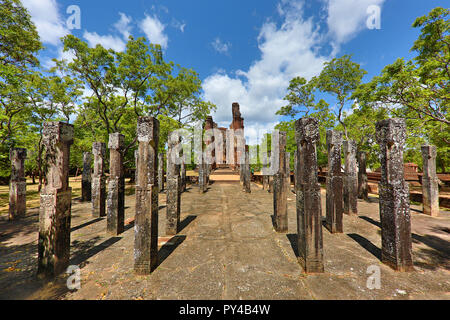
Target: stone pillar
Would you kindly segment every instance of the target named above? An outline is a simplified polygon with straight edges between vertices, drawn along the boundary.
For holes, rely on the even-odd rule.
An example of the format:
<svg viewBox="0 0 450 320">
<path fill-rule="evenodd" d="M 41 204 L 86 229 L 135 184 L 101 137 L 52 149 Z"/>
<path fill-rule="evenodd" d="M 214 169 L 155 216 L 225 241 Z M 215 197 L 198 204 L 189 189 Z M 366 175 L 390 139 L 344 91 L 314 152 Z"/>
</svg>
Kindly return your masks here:
<svg viewBox="0 0 450 320">
<path fill-rule="evenodd" d="M 335 130 L 327 130 L 326 140 L 328 153 L 328 169 L 326 181 L 326 228 L 332 233 L 343 233 L 343 177 L 341 171 L 341 159 L 342 133 Z"/>
<path fill-rule="evenodd" d="M 92 182 L 91 175 L 91 163 L 92 159 L 91 154 L 90 152 L 84 152 L 83 155 L 83 161 L 82 182 L 82 202 L 91 201 L 92 196 L 91 195 L 91 180 Z"/>
<path fill-rule="evenodd" d="M 406 125 L 404 119 L 393 118 L 380 121 L 376 123 L 376 127 L 377 141 L 380 147 L 381 179 L 379 185 L 379 204 L 381 227 L 382 249 L 382 253 L 381 257 L 383 262 L 398 271 L 406 271 L 413 270 L 412 254 L 411 225 L 409 195 L 409 188 L 404 178 L 403 153 L 403 147 L 406 140 Z"/>
<path fill-rule="evenodd" d="M 298 173 L 299 169 L 297 163 L 298 165 L 299 154 L 297 148 L 294 153 L 294 192 L 296 189 Z"/>
<path fill-rule="evenodd" d="M 311 118 L 300 118 L 295 124 L 297 146 L 299 151 L 297 185 L 296 194 L 297 217 L 298 239 L 298 248 L 299 262 L 306 273 L 317 273 L 324 272 L 323 255 L 321 198 L 320 187 L 318 183 L 318 174 L 316 144 L 319 140 L 318 120 Z"/>
<path fill-rule="evenodd" d="M 183 158 L 183 162 L 182 162 L 180 167 L 181 183 L 181 192 L 185 192 L 186 190 L 186 171 L 185 162 Z"/>
<path fill-rule="evenodd" d="M 158 153 L 158 180 L 159 192 L 162 192 L 164 189 L 164 154 L 160 153 L 159 155 Z"/>
<path fill-rule="evenodd" d="M 290 163 L 290 153 L 288 152 L 286 152 L 286 159 L 285 157 L 286 165 L 286 191 L 288 195 L 291 191 L 291 179 L 290 174 L 291 176 Z"/>
<path fill-rule="evenodd" d="M 277 173 L 274 174 L 273 181 L 274 216 L 275 228 L 276 232 L 288 232 L 287 200 L 286 175 L 286 132 L 279 132 L 279 150 L 278 155 L 279 167 Z"/>
<path fill-rule="evenodd" d="M 439 190 L 438 183 L 439 181 L 436 172 L 436 146 L 425 145 L 421 147 L 423 160 L 422 192 L 423 198 L 423 213 L 435 217 L 439 215 Z"/>
<path fill-rule="evenodd" d="M 138 157 L 136 175 L 136 204 L 134 232 L 135 232 L 134 253 L 134 269 L 137 274 L 148 274 L 156 268 L 158 264 L 158 196 L 159 192 L 158 187 L 158 163 L 160 158 L 158 154 L 159 134 L 159 121 L 153 117 L 139 117 L 137 123 Z"/>
<path fill-rule="evenodd" d="M 176 164 L 175 148 L 180 142 L 180 138 L 176 135 L 172 135 L 169 132 L 168 146 L 167 161 L 168 165 L 167 178 L 167 189 L 166 193 L 167 195 L 166 218 L 166 235 L 173 235 L 177 234 L 179 230 L 180 220 L 180 199 L 181 201 L 180 192 L 180 166 Z"/>
<path fill-rule="evenodd" d="M 94 157 L 94 167 L 92 181 L 92 216 L 96 218 L 102 217 L 106 215 L 105 211 L 106 191 L 106 177 L 104 173 L 104 160 L 106 153 L 106 144 L 101 142 L 94 142 L 92 148 L 92 153 Z"/>
<path fill-rule="evenodd" d="M 108 235 L 115 236 L 123 232 L 124 230 L 124 216 L 125 194 L 124 172 L 123 167 L 123 157 L 122 153 L 123 149 L 124 137 L 121 133 L 113 133 L 109 135 L 109 142 L 108 146 L 110 150 L 110 174 L 108 182 L 108 192 L 106 204 L 107 208 L 107 231 Z"/>
<path fill-rule="evenodd" d="M 356 142 L 352 140 L 348 141 L 344 141 L 343 145 L 344 153 L 345 165 L 344 186 L 343 190 L 344 208 L 344 213 L 350 215 L 358 215 L 357 206 L 358 184 L 357 162 L 356 159 L 356 151 L 357 149 Z"/>
<path fill-rule="evenodd" d="M 201 193 L 205 193 L 207 189 L 207 182 L 206 169 L 207 171 L 206 165 L 202 156 L 200 156 L 200 160 L 198 166 L 198 172 L 199 178 L 198 176 L 199 192 Z"/>
<path fill-rule="evenodd" d="M 24 162 L 27 156 L 27 150 L 23 148 L 14 148 L 10 150 L 11 169 L 11 173 L 9 193 L 9 220 L 14 220 L 21 217 L 25 216 L 26 212 L 26 186 L 25 171 Z"/>
<path fill-rule="evenodd" d="M 73 126 L 69 124 L 61 122 L 47 122 L 44 124 L 42 141 L 46 149 L 45 157 L 48 168 L 44 185 L 41 191 L 40 198 L 39 223 L 38 260 L 38 277 L 42 278 L 49 277 L 53 277 L 65 271 L 69 263 L 70 256 L 71 208 L 71 189 L 69 186 L 69 170 L 70 146 L 73 142 Z"/>
<path fill-rule="evenodd" d="M 268 178 L 268 191 L 269 193 L 273 193 L 273 180 L 274 176 L 273 175 L 269 175 Z"/>
<path fill-rule="evenodd" d="M 247 193 L 251 193 L 251 176 L 249 151 L 248 146 L 246 146 L 245 155 L 245 162 L 243 166 L 243 191 Z"/>
<path fill-rule="evenodd" d="M 366 152 L 360 151 L 358 153 L 358 198 L 367 201 L 369 200 L 368 193 L 368 179 L 366 169 Z"/>
</svg>

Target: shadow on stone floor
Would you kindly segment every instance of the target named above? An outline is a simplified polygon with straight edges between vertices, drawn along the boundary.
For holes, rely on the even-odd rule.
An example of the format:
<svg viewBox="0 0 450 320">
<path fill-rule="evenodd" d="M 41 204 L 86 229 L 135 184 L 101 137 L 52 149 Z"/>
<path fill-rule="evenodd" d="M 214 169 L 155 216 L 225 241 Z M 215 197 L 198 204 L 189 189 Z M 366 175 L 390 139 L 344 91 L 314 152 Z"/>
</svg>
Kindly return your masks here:
<svg viewBox="0 0 450 320">
<path fill-rule="evenodd" d="M 299 257 L 298 250 L 298 235 L 296 234 L 288 234 L 286 235 L 290 243 L 294 253 L 297 258 Z"/>
<path fill-rule="evenodd" d="M 103 220 L 106 218 L 102 217 L 99 217 L 101 218 L 96 218 L 93 220 L 89 221 L 77 226 L 71 228 L 71 232 L 73 232 L 77 230 L 81 229 L 85 227 L 93 224 Z"/>
<path fill-rule="evenodd" d="M 381 226 L 380 222 L 377 221 L 369 217 L 365 216 L 359 216 L 357 217 L 368 222 L 378 227 L 379 228 L 381 228 Z"/>
<path fill-rule="evenodd" d="M 72 254 L 72 258 L 70 260 L 70 264 L 79 266 L 80 268 L 84 267 L 87 263 L 88 259 L 111 246 L 123 238 L 119 237 L 113 237 L 106 240 L 99 244 L 95 245 L 98 241 L 101 238 L 97 236 L 87 241 L 80 241 L 74 240 L 71 245 L 71 249 L 76 251 Z"/>
<path fill-rule="evenodd" d="M 177 232 L 180 232 L 184 230 L 187 226 L 197 218 L 198 217 L 194 215 L 190 215 L 186 217 L 180 222 L 179 231 Z"/>
<path fill-rule="evenodd" d="M 158 267 L 173 253 L 176 249 L 186 238 L 186 236 L 182 235 L 177 235 L 173 237 L 158 250 Z"/>
<path fill-rule="evenodd" d="M 381 249 L 376 246 L 370 241 L 364 237 L 360 235 L 354 233 L 347 234 L 347 236 L 348 236 L 369 252 L 379 260 L 381 261 Z"/>
</svg>

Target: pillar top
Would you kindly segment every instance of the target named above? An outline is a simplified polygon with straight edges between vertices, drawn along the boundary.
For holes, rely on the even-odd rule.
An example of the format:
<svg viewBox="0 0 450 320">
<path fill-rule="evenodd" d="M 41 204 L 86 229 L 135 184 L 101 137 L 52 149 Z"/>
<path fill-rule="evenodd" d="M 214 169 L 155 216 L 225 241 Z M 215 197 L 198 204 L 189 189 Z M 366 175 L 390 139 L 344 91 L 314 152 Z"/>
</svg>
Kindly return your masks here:
<svg viewBox="0 0 450 320">
<path fill-rule="evenodd" d="M 329 145 L 342 145 L 343 140 L 343 136 L 342 132 L 335 130 L 327 130 L 326 133 L 326 144 Z"/>
<path fill-rule="evenodd" d="M 118 150 L 123 148 L 124 139 L 124 135 L 123 135 L 119 133 L 112 133 L 109 135 L 109 139 L 108 148 Z"/>
<path fill-rule="evenodd" d="M 427 156 L 428 158 L 432 158 L 436 157 L 437 153 L 437 149 L 436 146 L 432 145 L 422 145 L 421 148 L 422 154 Z"/>
<path fill-rule="evenodd" d="M 27 149 L 23 148 L 12 148 L 10 151 L 10 159 L 16 158 L 21 159 L 26 159 L 27 155 Z"/>
<path fill-rule="evenodd" d="M 74 128 L 73 125 L 63 122 L 45 122 L 43 130 L 43 140 L 44 144 L 49 145 L 56 143 L 65 143 L 69 144 L 73 143 Z"/>
<path fill-rule="evenodd" d="M 343 147 L 345 152 L 350 153 L 356 153 L 357 146 L 356 141 L 352 140 L 346 140 L 344 141 L 343 142 Z"/>
<path fill-rule="evenodd" d="M 139 142 L 149 142 L 155 140 L 157 137 L 159 129 L 159 120 L 154 117 L 146 116 L 144 117 L 139 117 L 137 123 L 137 137 Z"/>
<path fill-rule="evenodd" d="M 102 142 L 93 142 L 92 149 L 92 153 L 96 156 L 104 156 L 106 152 L 106 144 Z"/>
<path fill-rule="evenodd" d="M 406 123 L 404 119 L 400 118 L 391 118 L 389 119 L 382 120 L 376 123 L 376 132 L 377 132 L 376 136 L 378 144 L 386 144 L 390 145 L 396 143 L 403 144 L 406 140 Z"/>
<path fill-rule="evenodd" d="M 318 120 L 313 118 L 299 118 L 295 123 L 296 135 L 296 139 L 298 144 L 302 142 L 302 141 L 306 141 L 312 143 L 317 143 L 320 137 L 319 135 Z"/>
</svg>

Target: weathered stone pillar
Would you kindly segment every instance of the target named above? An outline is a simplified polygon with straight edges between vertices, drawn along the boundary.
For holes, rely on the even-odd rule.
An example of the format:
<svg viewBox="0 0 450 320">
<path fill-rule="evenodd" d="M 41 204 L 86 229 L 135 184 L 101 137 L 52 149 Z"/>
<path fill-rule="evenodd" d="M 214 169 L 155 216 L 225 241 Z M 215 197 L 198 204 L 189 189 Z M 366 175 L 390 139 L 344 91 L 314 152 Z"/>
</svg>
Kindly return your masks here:
<svg viewBox="0 0 450 320">
<path fill-rule="evenodd" d="M 167 189 L 166 193 L 167 195 L 166 218 L 166 235 L 173 235 L 177 234 L 179 230 L 180 220 L 180 203 L 181 199 L 180 192 L 180 166 L 176 164 L 176 152 L 175 148 L 180 142 L 180 138 L 176 135 L 171 135 L 169 132 L 168 146 L 167 161 L 168 165 L 167 176 Z"/>
<path fill-rule="evenodd" d="M 380 147 L 381 179 L 379 185 L 379 201 L 381 228 L 382 248 L 382 262 L 390 266 L 397 271 L 406 271 L 413 270 L 411 232 L 411 225 L 409 195 L 409 188 L 404 178 L 403 153 L 403 146 L 406 140 L 406 125 L 404 119 L 393 118 L 380 121 L 376 123 L 377 141 Z"/>
<path fill-rule="evenodd" d="M 184 158 L 183 161 L 181 164 L 180 170 L 182 171 L 180 173 L 181 177 L 181 192 L 185 192 L 186 190 L 186 168 Z"/>
<path fill-rule="evenodd" d="M 318 174 L 316 144 L 319 140 L 318 120 L 311 118 L 301 118 L 295 122 L 296 140 L 299 152 L 297 185 L 296 194 L 297 217 L 298 239 L 298 248 L 299 262 L 306 273 L 319 273 L 324 271 L 323 256 L 322 222 L 320 185 L 318 183 Z"/>
<path fill-rule="evenodd" d="M 436 172 L 436 154 L 437 156 L 436 146 L 425 145 L 421 147 L 422 152 L 423 164 L 422 189 L 423 203 L 423 213 L 432 216 L 439 216 L 439 188 L 438 183 L 439 181 Z"/>
<path fill-rule="evenodd" d="M 91 183 L 92 182 L 91 175 L 91 163 L 92 159 L 91 154 L 90 152 L 84 152 L 83 155 L 83 161 L 82 182 L 82 200 L 83 202 L 87 201 L 91 201 L 92 196 L 91 194 L 92 190 Z"/>
<path fill-rule="evenodd" d="M 201 193 L 205 193 L 207 189 L 207 178 L 206 169 L 207 171 L 206 164 L 203 158 L 201 158 L 198 165 L 198 172 L 199 178 L 198 176 L 199 192 Z"/>
<path fill-rule="evenodd" d="M 366 152 L 362 151 L 358 152 L 358 198 L 367 201 L 369 200 L 368 193 L 368 179 L 366 169 Z"/>
<path fill-rule="evenodd" d="M 11 174 L 9 192 L 9 219 L 12 220 L 25 216 L 26 212 L 26 186 L 25 171 L 24 162 L 27 156 L 27 150 L 23 148 L 14 148 L 10 150 L 11 170 Z"/>
<path fill-rule="evenodd" d="M 343 179 L 341 171 L 341 158 L 342 134 L 341 132 L 334 130 L 327 130 L 326 140 L 328 153 L 328 169 L 326 181 L 326 228 L 332 233 L 343 233 Z"/>
<path fill-rule="evenodd" d="M 125 194 L 124 172 L 123 167 L 123 157 L 122 153 L 123 149 L 124 137 L 121 133 L 113 133 L 109 135 L 109 142 L 108 146 L 110 150 L 110 174 L 108 182 L 108 192 L 106 204 L 107 206 L 107 232 L 109 235 L 116 236 L 124 231 L 124 216 Z"/>
<path fill-rule="evenodd" d="M 267 170 L 268 170 L 269 164 L 267 153 L 268 152 L 263 152 L 261 156 L 263 158 L 261 159 L 262 165 L 261 172 L 262 176 L 262 180 L 263 190 L 268 190 L 269 184 L 269 178 Z"/>
<path fill-rule="evenodd" d="M 286 159 L 285 157 L 286 165 L 286 191 L 288 195 L 291 191 L 291 180 L 290 173 L 291 175 L 290 164 L 290 153 L 288 152 L 286 152 Z"/>
<path fill-rule="evenodd" d="M 297 183 L 298 171 L 299 171 L 298 164 L 299 154 L 297 148 L 294 153 L 294 191 L 295 193 Z"/>
<path fill-rule="evenodd" d="M 274 210 L 274 214 L 275 230 L 278 232 L 288 232 L 287 200 L 286 173 L 286 132 L 279 132 L 279 150 L 277 150 L 278 154 L 279 167 L 273 178 L 273 188 Z"/>
<path fill-rule="evenodd" d="M 71 206 L 71 189 L 69 186 L 69 168 L 70 146 L 73 142 L 73 126 L 69 124 L 61 122 L 47 122 L 44 124 L 42 141 L 46 149 L 45 157 L 48 168 L 46 175 L 45 183 L 41 191 L 40 198 L 39 225 L 38 258 L 38 276 L 41 278 L 55 276 L 65 271 L 69 263 L 70 256 Z"/>
<path fill-rule="evenodd" d="M 273 193 L 273 180 L 274 176 L 273 175 L 269 175 L 268 178 L 269 183 L 268 187 L 268 191 L 269 193 Z"/>
<path fill-rule="evenodd" d="M 92 181 L 92 216 L 96 218 L 105 216 L 106 214 L 105 210 L 106 192 L 106 177 L 104 173 L 104 160 L 106 153 L 106 144 L 101 142 L 94 142 L 92 148 L 92 153 L 94 157 L 94 167 Z"/>
<path fill-rule="evenodd" d="M 158 263 L 158 192 L 158 163 L 160 158 L 158 154 L 159 132 L 159 121 L 153 117 L 139 117 L 137 122 L 138 156 L 136 178 L 136 207 L 134 231 L 135 231 L 134 254 L 134 269 L 137 274 L 148 274 L 156 268 Z"/>
<path fill-rule="evenodd" d="M 243 191 L 247 193 L 251 193 L 251 176 L 250 163 L 249 150 L 247 145 L 246 147 L 245 154 L 245 158 L 244 160 L 245 162 L 243 166 Z"/>
<path fill-rule="evenodd" d="M 357 162 L 356 159 L 356 151 L 357 149 L 356 142 L 352 140 L 348 141 L 344 141 L 343 146 L 344 151 L 345 167 L 344 186 L 343 190 L 344 208 L 344 213 L 351 215 L 358 215 L 357 206 L 358 184 Z"/>
<path fill-rule="evenodd" d="M 160 153 L 159 155 L 158 153 L 158 180 L 159 192 L 162 192 L 164 189 L 164 154 Z"/>
</svg>

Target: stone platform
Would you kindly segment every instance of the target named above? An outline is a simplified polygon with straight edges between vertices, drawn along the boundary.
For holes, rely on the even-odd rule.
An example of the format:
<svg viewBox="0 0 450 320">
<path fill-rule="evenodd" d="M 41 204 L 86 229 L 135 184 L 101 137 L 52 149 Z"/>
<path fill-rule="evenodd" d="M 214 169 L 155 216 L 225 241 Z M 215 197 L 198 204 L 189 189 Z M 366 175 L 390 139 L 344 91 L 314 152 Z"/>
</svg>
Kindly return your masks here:
<svg viewBox="0 0 450 320">
<path fill-rule="evenodd" d="M 199 194 L 196 186 L 188 186 L 188 191 L 182 194 L 181 207 L 182 230 L 174 237 L 165 236 L 165 194 L 160 194 L 159 227 L 159 266 L 150 276 L 136 276 L 133 271 L 133 257 L 135 197 L 128 185 L 125 203 L 125 232 L 115 237 L 106 236 L 106 218 L 91 218 L 90 203 L 72 202 L 71 264 L 81 267 L 81 290 L 70 292 L 65 285 L 67 276 L 63 275 L 52 283 L 45 284 L 34 278 L 37 268 L 37 249 L 38 209 L 28 210 L 26 218 L 12 223 L 5 220 L 0 220 L 0 299 L 352 299 L 450 299 L 450 211 L 442 211 L 437 219 L 421 214 L 419 206 L 412 206 L 413 257 L 416 272 L 399 273 L 380 263 L 381 245 L 377 198 L 368 203 L 358 200 L 359 216 L 344 216 L 344 234 L 331 234 L 323 227 L 325 274 L 305 275 L 297 261 L 295 195 L 291 192 L 288 197 L 289 231 L 285 234 L 276 233 L 272 227 L 273 195 L 263 191 L 259 185 L 252 183 L 252 193 L 242 193 L 239 184 L 214 182 L 205 194 Z M 381 288 L 372 290 L 366 287 L 369 266 L 379 266 L 381 271 Z M 322 212 L 325 216 L 325 191 L 322 189 Z"/>
</svg>

